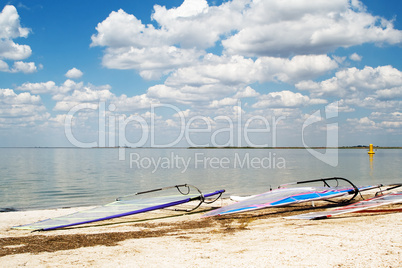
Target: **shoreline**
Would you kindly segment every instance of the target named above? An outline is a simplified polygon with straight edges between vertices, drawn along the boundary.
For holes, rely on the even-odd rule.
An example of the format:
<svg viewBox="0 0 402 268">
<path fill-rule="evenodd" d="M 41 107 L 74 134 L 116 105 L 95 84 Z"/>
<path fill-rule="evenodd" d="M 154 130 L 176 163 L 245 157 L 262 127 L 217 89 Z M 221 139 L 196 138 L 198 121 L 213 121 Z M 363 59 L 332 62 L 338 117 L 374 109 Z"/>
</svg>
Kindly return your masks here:
<svg viewBox="0 0 402 268">
<path fill-rule="evenodd" d="M 123 266 L 156 267 L 163 265 L 171 267 L 208 267 L 217 263 L 224 267 L 233 266 L 243 266 L 264 267 L 268 266 L 285 267 L 293 266 L 306 267 L 399 267 L 402 254 L 402 213 L 353 213 L 318 221 L 294 220 L 283 219 L 283 216 L 300 213 L 293 210 L 312 209 L 310 204 L 296 207 L 260 210 L 253 213 L 245 213 L 224 217 L 200 218 L 201 212 L 166 217 L 166 211 L 157 211 L 151 215 L 146 213 L 136 217 L 130 216 L 88 226 L 44 232 L 34 232 L 10 229 L 11 226 L 30 223 L 48 218 L 72 213 L 84 209 L 80 208 L 8 212 L 0 213 L 0 263 L 9 267 L 46 265 L 59 266 L 107 266 L 114 265 Z M 402 208 L 401 203 L 391 208 Z M 152 216 L 160 219 L 146 220 Z M 225 204 L 231 201 L 224 199 Z M 206 210 L 204 205 L 201 210 Z"/>
<path fill-rule="evenodd" d="M 369 145 L 361 145 L 359 146 L 342 146 L 336 147 L 314 146 L 311 147 L 295 146 L 261 147 L 227 146 L 229 147 L 201 147 L 203 146 L 197 147 L 118 147 L 120 146 L 112 147 L 65 147 L 53 146 L 55 147 L 38 146 L 34 146 L 20 147 L 16 146 L 12 147 L 0 147 L 0 149 L 185 149 L 244 149 L 276 149 L 280 150 L 285 149 L 365 149 L 369 149 Z M 402 149 L 402 146 L 374 146 L 373 148 L 377 150 L 378 149 Z"/>
</svg>

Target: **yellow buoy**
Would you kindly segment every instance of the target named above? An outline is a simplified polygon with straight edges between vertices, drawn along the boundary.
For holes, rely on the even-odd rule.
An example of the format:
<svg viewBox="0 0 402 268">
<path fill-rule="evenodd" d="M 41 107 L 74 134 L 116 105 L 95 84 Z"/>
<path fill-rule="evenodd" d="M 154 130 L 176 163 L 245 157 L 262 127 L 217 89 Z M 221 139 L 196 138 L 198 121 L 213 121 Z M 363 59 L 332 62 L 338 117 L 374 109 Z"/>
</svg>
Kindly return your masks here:
<svg viewBox="0 0 402 268">
<path fill-rule="evenodd" d="M 369 146 L 369 150 L 368 154 L 371 155 L 375 154 L 375 152 L 373 150 L 373 144 L 370 144 Z"/>
</svg>

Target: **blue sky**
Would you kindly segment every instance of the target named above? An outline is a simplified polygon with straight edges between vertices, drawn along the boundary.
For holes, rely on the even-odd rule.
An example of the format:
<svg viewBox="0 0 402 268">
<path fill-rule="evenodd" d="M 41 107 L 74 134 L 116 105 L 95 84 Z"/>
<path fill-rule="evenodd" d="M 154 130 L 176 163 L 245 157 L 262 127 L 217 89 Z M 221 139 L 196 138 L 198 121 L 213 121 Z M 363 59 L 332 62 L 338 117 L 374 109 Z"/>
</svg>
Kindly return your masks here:
<svg viewBox="0 0 402 268">
<path fill-rule="evenodd" d="M 328 133 L 338 133 L 333 138 L 339 146 L 373 143 L 382 146 L 402 146 L 402 61 L 402 18 L 400 1 L 387 1 L 387 5 L 378 1 L 317 1 L 248 0 L 216 1 L 197 0 L 175 1 L 66 1 L 0 1 L 0 146 L 229 146 L 328 146 Z"/>
</svg>

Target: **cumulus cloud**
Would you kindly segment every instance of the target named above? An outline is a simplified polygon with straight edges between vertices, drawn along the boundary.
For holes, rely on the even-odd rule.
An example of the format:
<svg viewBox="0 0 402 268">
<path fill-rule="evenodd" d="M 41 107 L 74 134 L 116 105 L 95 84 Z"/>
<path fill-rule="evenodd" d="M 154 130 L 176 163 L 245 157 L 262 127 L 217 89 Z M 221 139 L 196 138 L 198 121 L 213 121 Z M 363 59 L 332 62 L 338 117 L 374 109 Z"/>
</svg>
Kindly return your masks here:
<svg viewBox="0 0 402 268">
<path fill-rule="evenodd" d="M 102 61 L 103 65 L 109 68 L 118 69 L 134 69 L 140 72 L 141 76 L 146 79 L 158 79 L 161 75 L 181 66 L 191 65 L 204 53 L 194 48 L 180 48 L 174 45 L 175 42 L 168 37 L 165 30 L 161 29 L 156 29 L 151 25 L 143 25 L 134 15 L 128 14 L 124 11 L 120 9 L 119 11 L 113 12 L 102 22 L 98 24 L 97 28 L 98 34 L 92 36 L 92 41 L 91 46 L 106 46 L 105 54 Z"/>
<path fill-rule="evenodd" d="M 257 103 L 253 104 L 253 108 L 268 108 L 266 107 L 275 108 L 296 108 L 301 107 L 312 104 L 324 104 L 328 101 L 321 99 L 311 99 L 307 96 L 303 95 L 300 93 L 295 93 L 291 91 L 286 90 L 279 92 L 272 92 L 268 94 L 259 96 Z"/>
<path fill-rule="evenodd" d="M 92 42 L 91 46 L 106 46 L 114 48 L 123 47 L 133 47 L 140 48 L 164 45 L 171 45 L 178 44 L 185 49 L 195 47 L 203 49 L 213 46 L 219 40 L 221 35 L 228 32 L 241 25 L 242 12 L 248 1 L 240 0 L 236 0 L 225 3 L 219 6 L 209 6 L 206 0 L 185 0 L 182 5 L 176 8 L 167 9 L 163 6 L 155 5 L 151 18 L 160 28 L 156 28 L 151 24 L 145 25 L 133 15 L 127 13 L 121 9 L 116 12 L 114 11 L 102 22 L 96 27 L 98 33 L 92 36 Z"/>
<path fill-rule="evenodd" d="M 81 83 L 77 83 L 69 79 L 68 78 L 61 86 L 57 86 L 55 82 L 53 81 L 34 83 L 27 82 L 23 84 L 20 86 L 16 87 L 16 90 L 23 91 L 28 91 L 34 94 L 49 94 L 53 95 L 53 99 L 57 100 L 65 97 L 66 93 L 78 89 L 78 90 L 83 88 L 84 87 L 82 81 Z"/>
<path fill-rule="evenodd" d="M 376 72 L 387 81 L 386 72 L 393 72 L 385 66 L 377 69 L 368 67 L 362 70 L 351 68 L 337 72 L 334 78 L 319 82 L 313 80 L 335 70 L 346 61 L 346 57 L 329 56 L 325 54 L 339 47 L 348 47 L 367 43 L 384 44 L 400 44 L 402 40 L 402 32 L 394 28 L 393 22 L 369 13 L 360 1 L 328 0 L 288 2 L 279 0 L 267 1 L 236 0 L 225 2 L 216 6 L 210 6 L 206 0 L 185 0 L 180 6 L 171 8 L 155 5 L 151 16 L 152 24 L 145 24 L 134 15 L 121 10 L 111 12 L 107 18 L 98 24 L 90 46 L 104 46 L 104 55 L 101 63 L 108 68 L 137 70 L 144 79 L 159 79 L 163 74 L 168 76 L 162 84 L 149 87 L 144 97 L 162 101 L 197 106 L 213 107 L 224 106 L 244 97 L 256 97 L 257 101 L 252 108 L 287 107 L 291 108 L 326 103 L 323 97 L 356 98 L 366 97 L 377 94 L 378 99 L 393 96 L 398 85 L 381 81 L 375 77 Z M 310 96 L 289 91 L 273 92 L 263 95 L 248 87 L 254 83 L 265 83 L 267 82 L 285 83 L 295 85 L 298 90 L 309 90 Z M 359 61 L 363 58 L 355 52 L 348 58 L 353 61 Z M 351 104 L 344 102 L 344 111 L 352 111 Z M 222 52 L 207 53 L 215 49 Z M 381 88 L 375 87 L 382 83 Z"/>
<path fill-rule="evenodd" d="M 239 98 L 243 98 L 256 97 L 260 95 L 259 93 L 254 90 L 254 89 L 249 86 L 248 86 L 242 90 L 240 90 L 235 94 L 234 98 L 239 99 Z"/>
<path fill-rule="evenodd" d="M 15 43 L 11 40 L 8 40 L 0 39 L 0 59 L 16 60 L 20 60 L 25 59 L 31 56 L 32 52 L 31 48 L 27 45 L 20 45 Z"/>
<path fill-rule="evenodd" d="M 41 65 L 38 67 L 36 66 L 34 62 L 31 62 L 15 61 L 11 69 L 8 64 L 5 62 L 1 60 L 0 61 L 0 71 L 12 73 L 16 73 L 20 72 L 25 73 L 32 73 L 37 72 L 38 69 L 42 69 L 42 65 Z"/>
<path fill-rule="evenodd" d="M 55 83 L 56 82 L 50 81 L 46 82 L 38 83 L 30 83 L 28 82 L 16 88 L 17 90 L 24 91 L 29 91 L 34 94 L 44 94 L 48 93 L 49 94 L 53 94 L 58 91 L 58 88 Z"/>
<path fill-rule="evenodd" d="M 11 5 L 6 5 L 0 14 L 0 59 L 4 59 L 19 60 L 24 59 L 30 56 L 32 52 L 29 46 L 25 45 L 20 45 L 13 42 L 12 39 L 22 37 L 26 38 L 28 35 L 31 29 L 21 27 L 18 13 L 15 7 Z"/>
<path fill-rule="evenodd" d="M 225 99 L 217 100 L 213 100 L 209 106 L 209 107 L 214 108 L 220 107 L 223 106 L 232 106 L 238 103 L 238 99 L 232 98 L 223 98 Z"/>
<path fill-rule="evenodd" d="M 380 100 L 386 101 L 387 100 L 402 100 L 402 85 L 397 87 L 386 89 L 381 89 L 376 91 L 375 94 L 376 98 L 377 98 Z"/>
<path fill-rule="evenodd" d="M 372 112 L 369 116 L 361 118 L 355 118 L 347 119 L 347 123 L 352 127 L 353 131 L 371 131 L 376 130 L 390 132 L 394 133 L 397 132 L 401 133 L 402 121 L 402 113 L 398 111 L 396 112 L 389 112 L 391 113 L 383 112 Z"/>
<path fill-rule="evenodd" d="M 228 34 L 233 30 L 239 28 L 242 22 L 242 13 L 249 1 L 239 0 L 229 1 L 218 6 L 209 6 L 206 0 L 185 0 L 181 6 L 167 10 L 166 8 L 156 5 L 152 17 L 161 27 L 164 32 L 167 39 L 173 44 L 179 43 L 184 48 L 196 47 L 199 49 L 205 49 L 209 47 L 213 47 L 223 34 Z"/>
<path fill-rule="evenodd" d="M 116 112 L 125 112 L 136 111 L 142 109 L 150 109 L 152 105 L 156 106 L 160 103 L 159 100 L 149 98 L 146 94 L 145 94 L 129 97 L 123 94 L 124 95 L 112 97 L 111 102 L 115 105 L 116 109 Z"/>
<path fill-rule="evenodd" d="M 0 71 L 5 72 L 9 71 L 9 67 L 7 63 L 1 60 L 0 61 Z"/>
<path fill-rule="evenodd" d="M 362 60 L 362 56 L 361 56 L 356 53 L 354 53 L 350 55 L 349 58 L 354 61 L 361 61 Z"/>
<path fill-rule="evenodd" d="M 391 66 L 338 69 L 363 59 L 361 55 L 354 53 L 348 56 L 325 55 L 340 47 L 349 47 L 366 43 L 383 44 L 401 44 L 402 32 L 394 28 L 393 22 L 368 13 L 363 4 L 359 0 L 307 1 L 259 0 L 238 0 L 226 1 L 216 6 L 210 6 L 206 0 L 184 0 L 180 6 L 171 8 L 155 5 L 151 17 L 151 24 L 146 24 L 134 15 L 122 10 L 113 11 L 97 25 L 95 34 L 91 37 L 91 47 L 100 46 L 103 50 L 102 63 L 106 68 L 137 71 L 143 79 L 152 80 L 166 76 L 166 80 L 132 96 L 116 95 L 109 85 L 98 86 L 72 81 L 82 77 L 83 72 L 73 67 L 64 75 L 69 79 L 58 85 L 52 81 L 37 83 L 25 83 L 14 90 L 24 91 L 17 95 L 13 90 L 1 90 L 0 100 L 12 110 L 13 117 L 20 113 L 24 116 L 36 109 L 38 118 L 46 118 L 46 112 L 37 94 L 50 94 L 55 104 L 52 110 L 58 114 L 48 118 L 49 122 L 62 125 L 69 110 L 79 103 L 96 110 L 100 102 L 113 104 L 108 112 L 118 114 L 128 118 L 139 115 L 139 110 L 164 103 L 176 104 L 184 110 L 170 118 L 158 117 L 158 122 L 167 127 L 179 126 L 178 115 L 197 116 L 201 114 L 217 127 L 220 123 L 212 121 L 217 115 L 236 116 L 241 113 L 244 119 L 256 114 L 263 117 L 285 115 L 288 120 L 283 127 L 293 129 L 295 121 L 299 126 L 303 119 L 302 107 L 324 105 L 337 99 L 339 112 L 352 112 L 360 108 L 376 110 L 376 114 L 361 118 L 349 119 L 348 124 L 378 129 L 382 128 L 393 129 L 400 127 L 400 112 L 402 93 L 402 76 L 400 71 Z M 33 53 L 28 45 L 16 44 L 14 39 L 28 36 L 30 30 L 20 26 L 18 13 L 13 6 L 7 6 L 0 14 L 0 71 L 33 73 L 42 67 L 23 60 Z M 263 83 L 276 83 L 279 88 L 272 92 Z M 248 98 L 242 108 L 238 103 L 242 98 Z M 19 109 L 23 104 L 33 108 Z M 149 118 L 149 113 L 143 113 L 143 118 Z M 1 113 L 12 116 L 2 108 Z M 91 116 L 98 116 L 93 110 Z"/>
<path fill-rule="evenodd" d="M 19 15 L 15 7 L 11 5 L 6 5 L 0 14 L 0 25 L 3 27 L 0 27 L 0 38 L 5 39 L 11 39 L 21 37 L 27 37 L 30 31 L 30 29 L 21 27 L 19 17 Z"/>
<path fill-rule="evenodd" d="M 17 72 L 30 73 L 36 72 L 38 69 L 34 62 L 25 62 L 21 61 L 31 56 L 32 52 L 30 46 L 18 44 L 13 41 L 13 39 L 20 38 L 27 38 L 29 33 L 30 33 L 30 29 L 28 28 L 21 27 L 20 22 L 20 18 L 16 8 L 11 5 L 6 5 L 0 13 L 0 71 L 4 72 L 17 73 Z M 8 63 L 5 62 L 5 60 L 9 60 L 14 61 L 13 67 L 10 68 Z"/>
<path fill-rule="evenodd" d="M 310 55 L 296 56 L 290 59 L 269 57 L 262 57 L 255 60 L 239 56 L 218 56 L 209 54 L 199 63 L 192 66 L 178 69 L 167 78 L 165 82 L 166 86 L 177 87 L 188 85 L 196 86 L 207 85 L 220 84 L 229 86 L 243 84 L 248 84 L 256 82 L 270 82 L 274 81 L 291 83 L 297 81 L 310 77 L 314 78 L 338 67 L 337 63 L 326 55 Z"/>
<path fill-rule="evenodd" d="M 313 96 L 333 96 L 353 98 L 363 97 L 376 91 L 380 95 L 391 95 L 391 91 L 398 92 L 398 86 L 402 86 L 402 72 L 390 66 L 380 66 L 376 68 L 367 66 L 360 70 L 354 67 L 339 71 L 335 75 L 335 77 L 320 82 L 308 81 L 302 81 L 296 84 L 297 89 L 310 91 Z M 380 89 L 388 89 L 388 91 L 383 91 Z"/>
<path fill-rule="evenodd" d="M 252 1 L 249 8 L 245 10 L 242 27 L 237 33 L 221 42 L 228 53 L 252 56 L 288 56 L 294 54 L 318 54 L 330 52 L 339 47 L 348 47 L 365 43 L 380 43 L 400 44 L 402 40 L 402 32 L 394 29 L 392 21 L 368 14 L 360 1 L 347 1 L 341 0 L 329 1 L 300 1 L 289 3 L 288 1 L 275 0 L 271 1 Z"/>
<path fill-rule="evenodd" d="M 0 126 L 4 127 L 8 127 L 12 125 L 17 126 L 23 126 L 32 125 L 36 122 L 46 120 L 50 115 L 46 112 L 46 108 L 42 104 L 40 96 L 32 95 L 28 92 L 24 92 L 17 94 L 11 89 L 0 89 Z"/>
<path fill-rule="evenodd" d="M 361 98 L 351 98 L 343 99 L 344 103 L 349 106 L 352 107 L 359 107 L 368 109 L 373 110 L 378 110 L 391 111 L 396 109 L 399 110 L 402 105 L 402 101 L 396 100 L 388 100 L 382 101 L 377 98 L 373 95 L 369 95 L 369 96 Z"/>
<path fill-rule="evenodd" d="M 150 98 L 158 99 L 162 101 L 173 103 L 179 103 L 191 105 L 200 105 L 203 103 L 206 105 L 211 101 L 225 96 L 229 94 L 233 94 L 236 90 L 235 88 L 221 85 L 222 86 L 209 85 L 193 86 L 172 87 L 162 84 L 160 85 L 156 85 L 149 88 L 146 95 Z"/>
<path fill-rule="evenodd" d="M 375 121 L 372 120 L 367 117 L 362 117 L 364 118 L 353 118 L 347 119 L 347 122 L 351 125 L 353 126 L 353 132 L 357 131 L 361 131 L 374 130 L 379 128 Z"/>
<path fill-rule="evenodd" d="M 101 86 L 96 86 L 89 84 L 85 86 L 81 83 L 77 84 L 70 80 L 68 80 L 61 86 L 57 88 L 59 89 L 65 90 L 65 93 L 72 91 L 71 94 L 58 94 L 54 99 L 58 101 L 53 109 L 55 111 L 68 111 L 75 106 L 85 102 L 95 109 L 96 109 L 99 103 L 101 102 L 113 104 L 116 112 L 129 112 L 151 107 L 151 104 L 155 104 L 159 103 L 158 101 L 148 98 L 145 94 L 131 97 L 125 95 L 117 96 L 111 92 L 111 88 L 109 85 Z"/>
<path fill-rule="evenodd" d="M 18 94 L 17 94 L 11 89 L 0 89 L 0 102 L 3 104 L 37 104 L 41 102 L 40 96 L 31 95 L 30 93 L 25 92 Z"/>
<path fill-rule="evenodd" d="M 402 40 L 402 32 L 394 28 L 392 21 L 369 14 L 360 1 L 335 0 L 330 3 L 324 0 L 318 1 L 299 1 L 290 3 L 281 0 L 265 1 L 258 1 L 236 0 L 227 2 L 217 6 L 209 6 L 206 0 L 185 0 L 181 6 L 169 9 L 155 4 L 152 18 L 158 28 L 150 24 L 145 25 L 133 15 L 122 10 L 114 11 L 102 22 L 96 27 L 97 33 L 92 36 L 92 46 L 107 46 L 106 57 L 109 53 L 118 54 L 118 48 L 127 54 L 128 49 L 146 50 L 152 47 L 167 46 L 176 46 L 185 49 L 195 48 L 201 50 L 213 47 L 220 41 L 227 53 L 234 55 L 287 57 L 291 55 L 323 54 L 340 47 L 348 47 L 365 43 L 380 43 L 400 44 Z M 150 52 L 146 56 L 153 56 Z"/>
<path fill-rule="evenodd" d="M 260 81 L 273 81 L 277 80 L 283 82 L 296 82 L 309 77 L 311 78 L 315 78 L 320 76 L 331 70 L 336 69 L 339 65 L 333 60 L 325 55 L 299 55 L 290 59 L 270 57 L 261 57 L 255 62 L 261 66 L 261 76 Z"/>
<path fill-rule="evenodd" d="M 106 46 L 105 53 L 102 61 L 103 65 L 109 68 L 122 69 L 137 69 L 145 79 L 154 79 L 175 69 L 187 66 L 194 66 L 204 54 L 204 49 L 215 46 L 225 32 L 229 36 L 232 31 L 238 31 L 244 18 L 244 13 L 247 8 L 248 1 L 235 1 L 224 3 L 219 6 L 209 6 L 205 0 L 192 0 L 184 1 L 182 5 L 177 8 L 167 9 L 156 4 L 152 18 L 161 28 L 156 28 L 152 25 L 145 25 L 133 15 L 129 14 L 122 10 L 113 13 L 96 27 L 98 33 L 92 36 L 92 46 Z M 315 58 L 311 56 L 301 57 L 295 57 L 288 62 L 295 65 L 303 63 L 306 74 L 312 73 L 317 75 L 315 67 L 321 71 L 336 68 L 336 62 L 331 60 L 326 56 L 322 55 Z M 282 67 L 291 67 L 282 62 L 287 59 L 277 59 L 276 63 L 274 57 L 260 59 L 261 64 L 285 65 Z M 290 80 L 293 78 L 283 76 L 279 79 Z M 206 62 L 210 61 L 210 57 L 205 56 Z M 268 23 L 272 22 L 266 17 Z M 239 67 L 242 63 L 236 63 Z M 312 65 L 308 66 L 309 60 Z M 316 50 L 313 54 L 317 54 Z"/>
<path fill-rule="evenodd" d="M 82 77 L 83 76 L 83 72 L 75 67 L 67 71 L 68 72 L 64 75 L 68 78 L 73 79 L 78 79 Z"/>
<path fill-rule="evenodd" d="M 166 74 L 173 70 L 182 66 L 189 66 L 196 63 L 198 59 L 203 53 L 194 49 L 181 49 L 174 46 L 161 46 L 159 47 L 154 47 L 138 48 L 132 47 L 112 48 L 108 48 L 106 54 L 102 60 L 102 64 L 107 67 L 113 69 L 134 69 L 139 71 L 141 76 L 145 79 L 151 80 L 152 79 L 159 79 L 161 75 Z"/>
</svg>

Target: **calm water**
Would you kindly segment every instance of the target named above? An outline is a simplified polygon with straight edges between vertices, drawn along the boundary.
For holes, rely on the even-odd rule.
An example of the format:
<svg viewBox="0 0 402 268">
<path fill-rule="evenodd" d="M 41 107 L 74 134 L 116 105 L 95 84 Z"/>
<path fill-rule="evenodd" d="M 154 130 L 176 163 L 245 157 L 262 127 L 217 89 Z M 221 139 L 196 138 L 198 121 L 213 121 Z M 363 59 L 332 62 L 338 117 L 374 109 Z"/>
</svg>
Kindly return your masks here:
<svg viewBox="0 0 402 268">
<path fill-rule="evenodd" d="M 11 209 L 21 210 L 92 205 L 98 205 L 113 201 L 116 197 L 144 190 L 186 183 L 193 184 L 205 192 L 211 190 L 226 189 L 226 195 L 235 194 L 250 194 L 261 193 L 279 185 L 290 182 L 335 176 L 348 178 L 358 185 L 402 182 L 402 150 L 392 149 L 377 151 L 371 163 L 366 150 L 338 150 L 338 165 L 333 167 L 317 159 L 304 149 L 171 149 L 125 149 L 120 156 L 125 156 L 125 160 L 119 160 L 119 149 L 41 148 L 0 148 L 0 210 Z"/>
</svg>

